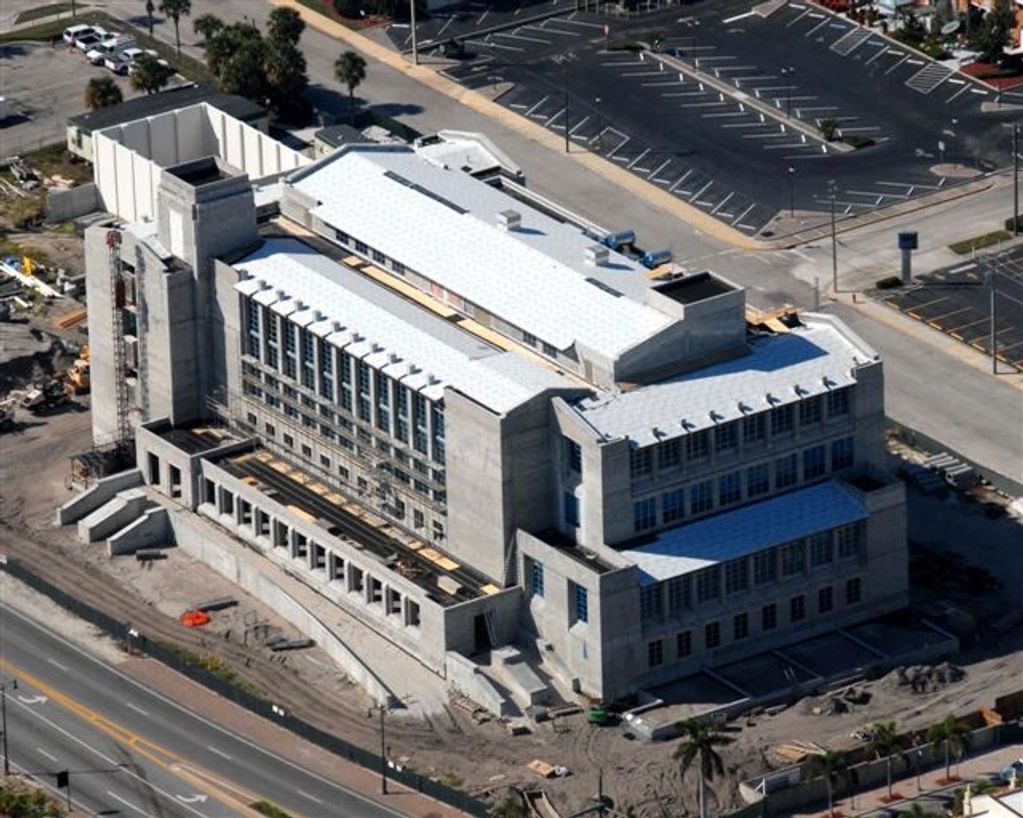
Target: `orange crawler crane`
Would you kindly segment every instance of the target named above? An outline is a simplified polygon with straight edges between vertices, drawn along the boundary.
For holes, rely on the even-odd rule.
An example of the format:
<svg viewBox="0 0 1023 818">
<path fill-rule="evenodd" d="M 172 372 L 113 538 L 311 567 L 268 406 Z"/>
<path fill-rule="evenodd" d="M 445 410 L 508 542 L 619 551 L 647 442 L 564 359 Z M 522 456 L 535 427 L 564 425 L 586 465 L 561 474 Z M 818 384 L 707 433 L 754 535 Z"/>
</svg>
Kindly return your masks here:
<svg viewBox="0 0 1023 818">
<path fill-rule="evenodd" d="M 211 620 L 210 616 L 205 612 L 198 610 L 188 610 L 180 616 L 180 621 L 187 627 L 191 628 L 200 627 L 209 624 Z"/>
</svg>

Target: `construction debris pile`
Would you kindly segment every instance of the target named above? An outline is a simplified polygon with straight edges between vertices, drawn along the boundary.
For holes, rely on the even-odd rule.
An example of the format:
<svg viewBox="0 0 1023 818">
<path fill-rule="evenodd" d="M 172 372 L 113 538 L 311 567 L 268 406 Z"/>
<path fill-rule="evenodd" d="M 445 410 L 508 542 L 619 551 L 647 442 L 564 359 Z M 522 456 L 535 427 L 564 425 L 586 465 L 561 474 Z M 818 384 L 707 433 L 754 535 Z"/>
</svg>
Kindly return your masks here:
<svg viewBox="0 0 1023 818">
<path fill-rule="evenodd" d="M 915 694 L 919 694 L 939 691 L 948 685 L 962 681 L 966 675 L 965 669 L 948 662 L 932 666 L 916 666 L 895 668 L 884 680 L 890 685 L 893 679 L 898 688 L 906 689 Z"/>
</svg>

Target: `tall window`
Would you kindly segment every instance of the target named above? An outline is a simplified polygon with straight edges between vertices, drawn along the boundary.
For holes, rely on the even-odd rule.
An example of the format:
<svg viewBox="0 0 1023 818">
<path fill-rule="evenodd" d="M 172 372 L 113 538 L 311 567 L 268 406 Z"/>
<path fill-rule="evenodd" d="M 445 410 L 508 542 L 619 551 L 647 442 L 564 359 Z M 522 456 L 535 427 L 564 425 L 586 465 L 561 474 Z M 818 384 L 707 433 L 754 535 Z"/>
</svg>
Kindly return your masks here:
<svg viewBox="0 0 1023 818">
<path fill-rule="evenodd" d="M 844 559 L 857 556 L 860 550 L 860 529 L 858 524 L 853 524 L 843 526 L 836 529 L 836 537 L 838 554 L 839 558 Z"/>
<path fill-rule="evenodd" d="M 679 659 L 686 658 L 692 654 L 692 635 L 691 631 L 687 630 L 678 633 L 676 639 L 677 653 Z"/>
<path fill-rule="evenodd" d="M 295 333 L 298 329 L 295 325 L 285 319 L 282 328 L 284 339 L 284 374 L 291 378 L 295 378 L 297 370 L 297 354 Z"/>
<path fill-rule="evenodd" d="M 651 529 L 656 527 L 657 523 L 656 514 L 656 498 L 649 498 L 634 503 L 634 528 L 637 532 Z"/>
<path fill-rule="evenodd" d="M 305 387 L 311 389 L 315 388 L 315 363 L 314 358 L 315 340 L 315 336 L 306 329 L 299 329 L 301 341 L 302 375 L 302 382 Z"/>
<path fill-rule="evenodd" d="M 805 618 L 806 612 L 805 595 L 798 595 L 790 599 L 790 621 L 797 622 Z"/>
<path fill-rule="evenodd" d="M 664 470 L 677 467 L 681 462 L 681 454 L 682 450 L 680 437 L 662 442 L 657 446 L 658 452 L 658 468 Z"/>
<path fill-rule="evenodd" d="M 682 611 L 690 606 L 690 579 L 688 575 L 683 576 L 677 576 L 669 579 L 667 583 L 668 599 L 668 610 L 670 615 L 676 616 Z"/>
<path fill-rule="evenodd" d="M 371 390 L 372 370 L 365 361 L 360 360 L 356 361 L 357 379 L 357 414 L 360 420 L 370 422 L 372 418 L 372 401 Z"/>
<path fill-rule="evenodd" d="M 267 308 L 263 309 L 263 323 L 267 343 L 265 363 L 269 366 L 276 370 L 279 369 L 279 332 L 278 328 L 279 320 L 278 316 Z"/>
<path fill-rule="evenodd" d="M 745 443 L 751 443 L 764 440 L 766 436 L 766 413 L 762 412 L 757 414 L 749 415 L 743 419 L 743 439 Z"/>
<path fill-rule="evenodd" d="M 846 586 L 846 603 L 850 605 L 856 604 L 860 602 L 862 598 L 862 586 L 860 578 L 852 578 L 847 581 Z"/>
<path fill-rule="evenodd" d="M 443 406 L 436 403 L 431 403 L 432 442 L 433 446 L 433 459 L 436 463 L 443 464 L 446 462 L 445 416 Z"/>
<path fill-rule="evenodd" d="M 823 400 L 821 396 L 814 396 L 804 399 L 800 404 L 800 424 L 804 426 L 818 423 L 822 420 L 823 408 Z"/>
<path fill-rule="evenodd" d="M 584 623 L 588 622 L 588 593 L 586 588 L 575 583 L 571 583 L 574 589 L 573 598 L 575 613 L 575 621 Z"/>
<path fill-rule="evenodd" d="M 662 519 L 664 524 L 675 522 L 683 518 L 685 514 L 685 496 L 684 489 L 680 488 L 675 490 L 667 492 L 662 496 Z"/>
<path fill-rule="evenodd" d="M 565 524 L 571 527 L 579 527 L 580 523 L 579 504 L 579 500 L 573 493 L 565 491 L 563 495 L 563 501 Z"/>
<path fill-rule="evenodd" d="M 691 460 L 701 459 L 709 456 L 710 444 L 709 430 L 700 430 L 702 431 L 691 432 L 686 438 L 686 442 L 687 458 Z"/>
<path fill-rule="evenodd" d="M 690 491 L 691 510 L 693 514 L 697 514 L 711 510 L 713 507 L 713 482 L 708 480 L 693 485 Z"/>
<path fill-rule="evenodd" d="M 664 660 L 663 653 L 663 641 L 659 639 L 648 642 L 648 667 L 654 667 L 662 665 Z"/>
<path fill-rule="evenodd" d="M 762 607 L 761 612 L 761 629 L 764 631 L 769 631 L 777 628 L 777 608 L 776 604 L 772 603 Z"/>
<path fill-rule="evenodd" d="M 645 476 L 650 474 L 652 470 L 653 456 L 652 458 L 653 450 L 649 447 L 635 448 L 630 450 L 630 477 L 635 478 Z"/>
<path fill-rule="evenodd" d="M 798 481 L 798 462 L 796 453 L 792 453 L 775 461 L 775 485 L 776 489 L 783 489 L 795 485 Z"/>
<path fill-rule="evenodd" d="M 724 475 L 719 479 L 719 505 L 725 505 L 737 502 L 741 499 L 742 495 L 741 480 L 741 472 L 737 471 L 730 474 Z"/>
<path fill-rule="evenodd" d="M 747 590 L 749 586 L 749 571 L 748 558 L 742 558 L 730 561 L 725 564 L 725 594 L 731 594 Z"/>
<path fill-rule="evenodd" d="M 833 588 L 828 586 L 818 590 L 818 613 L 824 614 L 830 612 L 834 606 L 834 601 Z"/>
<path fill-rule="evenodd" d="M 642 621 L 648 621 L 661 618 L 663 614 L 661 587 L 658 583 L 653 585 L 645 586 L 640 589 L 640 615 Z"/>
<path fill-rule="evenodd" d="M 803 468 L 803 479 L 808 480 L 815 479 L 822 476 L 826 473 L 826 449 L 824 445 L 818 445 L 806 449 L 802 452 Z"/>
<path fill-rule="evenodd" d="M 405 443 L 409 443 L 409 431 L 410 427 L 409 412 L 409 388 L 400 384 L 396 384 L 396 393 L 395 397 L 396 409 L 395 437 L 399 440 Z"/>
<path fill-rule="evenodd" d="M 809 537 L 808 540 L 810 563 L 810 567 L 818 567 L 832 563 L 834 560 L 834 550 L 832 538 L 832 532 L 830 531 L 820 532 Z"/>
<path fill-rule="evenodd" d="M 567 437 L 563 437 L 566 461 L 569 471 L 576 474 L 582 474 L 582 459 L 581 448 L 579 444 Z"/>
<path fill-rule="evenodd" d="M 782 576 L 787 577 L 802 573 L 804 569 L 804 545 L 802 539 L 781 547 L 781 554 Z"/>
<path fill-rule="evenodd" d="M 833 441 L 831 445 L 831 467 L 832 471 L 843 469 L 853 465 L 854 461 L 854 442 L 852 437 L 845 438 Z"/>
<path fill-rule="evenodd" d="M 770 489 L 769 472 L 768 464 L 764 463 L 750 467 L 747 471 L 747 496 L 751 498 L 763 495 L 768 493 Z"/>
<path fill-rule="evenodd" d="M 340 402 L 343 408 L 349 412 L 353 411 L 353 391 L 352 368 L 352 360 L 350 355 L 342 351 L 337 357 L 338 361 L 338 381 L 340 385 Z"/>
<path fill-rule="evenodd" d="M 383 373 L 374 369 L 373 372 L 376 402 L 376 413 L 375 424 L 377 428 L 389 434 L 390 430 L 391 379 Z"/>
<path fill-rule="evenodd" d="M 710 622 L 705 627 L 704 641 L 706 649 L 712 649 L 717 648 L 720 644 L 720 624 L 717 622 Z"/>
<path fill-rule="evenodd" d="M 721 598 L 721 571 L 720 564 L 703 569 L 696 574 L 697 601 L 701 603 Z"/>
<path fill-rule="evenodd" d="M 735 423 L 726 423 L 715 428 L 715 450 L 720 453 L 737 449 L 738 444 L 738 425 Z"/>
<path fill-rule="evenodd" d="M 427 408 L 426 406 L 427 402 L 419 393 L 413 392 L 412 397 L 413 419 L 413 448 L 418 452 L 426 455 L 428 448 Z"/>
<path fill-rule="evenodd" d="M 320 396 L 332 401 L 334 400 L 334 381 L 333 377 L 334 369 L 334 347 L 326 342 L 322 339 L 317 339 L 320 380 Z"/>
<path fill-rule="evenodd" d="M 733 618 L 733 639 L 737 641 L 747 638 L 749 634 L 749 621 L 748 614 L 744 612 L 735 615 Z"/>
<path fill-rule="evenodd" d="M 848 414 L 850 410 L 850 402 L 851 388 L 848 387 L 837 390 L 828 393 L 828 411 L 829 417 L 834 417 Z"/>
<path fill-rule="evenodd" d="M 533 595 L 539 597 L 544 597 L 545 590 L 544 567 L 542 563 L 532 560 L 530 566 L 530 590 Z"/>
<path fill-rule="evenodd" d="M 766 550 L 758 552 L 753 555 L 754 569 L 754 584 L 760 585 L 775 581 L 777 577 L 777 549 L 771 548 Z"/>
<path fill-rule="evenodd" d="M 250 299 L 245 299 L 247 334 L 247 353 L 262 361 L 261 346 L 260 319 L 260 309 L 258 304 Z"/>
<path fill-rule="evenodd" d="M 791 432 L 794 428 L 794 409 L 792 405 L 786 405 L 774 409 L 771 413 L 771 431 L 772 435 L 779 435 Z"/>
</svg>

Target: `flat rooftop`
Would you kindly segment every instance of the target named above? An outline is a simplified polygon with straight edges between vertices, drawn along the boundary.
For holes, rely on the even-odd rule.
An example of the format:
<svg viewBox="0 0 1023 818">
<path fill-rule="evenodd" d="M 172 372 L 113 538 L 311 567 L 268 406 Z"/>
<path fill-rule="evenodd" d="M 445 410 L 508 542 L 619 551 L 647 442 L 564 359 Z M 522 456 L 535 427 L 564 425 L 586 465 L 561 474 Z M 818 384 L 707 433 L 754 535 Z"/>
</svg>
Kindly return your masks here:
<svg viewBox="0 0 1023 818">
<path fill-rule="evenodd" d="M 320 478 L 285 461 L 267 450 L 258 450 L 217 462 L 225 470 L 279 503 L 288 507 L 298 516 L 316 522 L 329 534 L 350 540 L 359 548 L 379 559 L 381 563 L 427 591 L 431 598 L 445 606 L 501 591 L 488 578 L 471 568 L 459 563 L 436 546 L 430 546 L 406 535 L 323 482 Z M 451 593 L 438 585 L 438 580 L 446 576 L 460 588 L 458 593 Z"/>
<path fill-rule="evenodd" d="M 735 287 L 708 272 L 702 272 L 679 277 L 658 285 L 653 289 L 679 303 L 690 304 L 730 292 L 735 291 Z"/>
<path fill-rule="evenodd" d="M 622 555 L 637 565 L 641 573 L 640 584 L 650 584 L 725 562 L 810 535 L 867 518 L 869 513 L 861 501 L 838 481 L 831 480 L 719 513 L 631 543 L 621 549 Z"/>
<path fill-rule="evenodd" d="M 179 428 L 169 428 L 161 430 L 154 430 L 157 435 L 181 450 L 190 455 L 200 454 L 240 440 L 225 429 L 219 428 L 199 426 L 191 426 Z"/>
<path fill-rule="evenodd" d="M 261 248 L 234 262 L 235 268 L 247 275 L 234 288 L 340 348 L 431 399 L 440 400 L 447 385 L 501 414 L 548 389 L 576 388 L 576 381 L 485 339 L 484 333 L 469 332 L 454 310 L 439 315 L 381 285 L 364 269 L 356 269 L 324 255 L 314 247 L 295 238 L 266 238 Z"/>
<path fill-rule="evenodd" d="M 588 264 L 585 253 L 596 241 L 577 227 L 557 220 L 458 169 L 439 164 L 405 146 L 347 146 L 291 178 L 290 185 L 319 202 L 311 212 L 330 226 L 356 238 L 447 290 L 564 352 L 579 344 L 612 360 L 677 320 L 647 304 L 652 297 L 643 266 L 613 251 L 605 264 Z M 507 229 L 500 224 L 498 214 L 511 210 L 522 216 L 517 228 Z"/>
<path fill-rule="evenodd" d="M 741 418 L 747 415 L 852 385 L 856 382 L 855 369 L 877 359 L 877 354 L 848 330 L 822 316 L 817 320 L 807 318 L 805 325 L 784 333 L 755 336 L 750 339 L 748 354 L 629 391 L 609 392 L 579 400 L 573 405 L 584 421 L 608 439 L 627 438 L 640 445 L 648 445 Z"/>
</svg>

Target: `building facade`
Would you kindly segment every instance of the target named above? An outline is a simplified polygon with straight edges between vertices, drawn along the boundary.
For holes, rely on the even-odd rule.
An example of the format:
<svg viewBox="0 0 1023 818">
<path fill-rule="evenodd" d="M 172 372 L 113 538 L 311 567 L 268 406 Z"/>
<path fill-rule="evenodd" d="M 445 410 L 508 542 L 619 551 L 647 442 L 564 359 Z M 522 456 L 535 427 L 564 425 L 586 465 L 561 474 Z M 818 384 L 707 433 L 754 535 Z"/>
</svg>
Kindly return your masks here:
<svg viewBox="0 0 1023 818">
<path fill-rule="evenodd" d="M 213 157 L 162 169 L 153 221 L 92 227 L 86 235 L 96 440 L 103 443 L 119 426 L 112 386 L 126 374 L 139 464 L 146 482 L 257 548 L 442 674 L 450 651 L 467 656 L 509 643 L 535 646 L 547 667 L 582 694 L 613 698 L 904 606 L 907 589 L 904 499 L 883 470 L 883 378 L 880 358 L 840 322 L 823 314 L 767 328 L 747 325 L 743 290 L 717 275 L 652 272 L 601 243 L 602 231 L 549 203 L 446 165 L 444 152 L 354 144 L 284 178 L 274 217 L 259 216 L 248 177 Z M 214 419 L 226 424 L 251 447 L 225 457 L 187 448 L 181 431 Z M 110 320 L 111 310 L 125 312 L 126 361 L 118 365 Z"/>
</svg>

